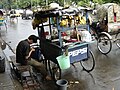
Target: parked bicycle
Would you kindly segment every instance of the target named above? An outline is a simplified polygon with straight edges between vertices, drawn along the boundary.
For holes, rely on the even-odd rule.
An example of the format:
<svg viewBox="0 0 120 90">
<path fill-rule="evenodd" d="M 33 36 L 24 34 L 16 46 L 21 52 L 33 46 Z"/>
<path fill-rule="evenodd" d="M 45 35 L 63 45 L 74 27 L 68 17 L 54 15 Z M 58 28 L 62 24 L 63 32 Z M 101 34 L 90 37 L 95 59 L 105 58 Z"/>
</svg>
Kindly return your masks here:
<svg viewBox="0 0 120 90">
<path fill-rule="evenodd" d="M 91 31 L 90 31 L 93 36 L 95 36 L 95 38 L 97 41 L 97 46 L 99 51 L 104 54 L 108 54 L 111 51 L 112 47 L 112 42 L 115 42 L 118 47 L 120 47 L 120 27 L 119 18 L 118 18 L 120 15 L 120 14 L 116 15 L 116 13 L 120 11 L 120 10 L 112 11 L 114 10 L 110 8 L 120 7 L 117 4 L 113 3 L 110 4 L 103 4 L 100 9 L 97 10 L 97 14 L 98 12 L 97 17 L 98 21 L 97 22 L 93 22 L 91 26 L 89 27 L 91 27 Z M 114 38 L 111 36 L 115 36 Z"/>
</svg>

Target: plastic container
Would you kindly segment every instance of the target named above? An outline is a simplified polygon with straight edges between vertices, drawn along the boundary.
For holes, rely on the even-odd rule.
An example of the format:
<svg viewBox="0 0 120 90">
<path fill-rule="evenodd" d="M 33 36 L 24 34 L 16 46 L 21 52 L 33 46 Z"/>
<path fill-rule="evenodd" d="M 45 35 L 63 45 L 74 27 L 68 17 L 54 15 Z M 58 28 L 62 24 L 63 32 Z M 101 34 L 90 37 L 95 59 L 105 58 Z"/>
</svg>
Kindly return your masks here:
<svg viewBox="0 0 120 90">
<path fill-rule="evenodd" d="M 90 35 L 89 31 L 85 30 L 81 31 L 80 32 L 81 39 L 84 43 L 84 41 L 87 42 L 91 42 L 92 40 L 91 33 Z"/>
<path fill-rule="evenodd" d="M 57 83 L 58 89 L 59 90 L 67 90 L 68 81 L 64 79 L 59 79 L 61 80 L 57 80 L 56 85 Z"/>
<path fill-rule="evenodd" d="M 70 61 L 69 56 L 68 56 L 63 55 L 59 56 L 56 58 L 61 69 L 68 69 L 70 66 Z"/>
</svg>

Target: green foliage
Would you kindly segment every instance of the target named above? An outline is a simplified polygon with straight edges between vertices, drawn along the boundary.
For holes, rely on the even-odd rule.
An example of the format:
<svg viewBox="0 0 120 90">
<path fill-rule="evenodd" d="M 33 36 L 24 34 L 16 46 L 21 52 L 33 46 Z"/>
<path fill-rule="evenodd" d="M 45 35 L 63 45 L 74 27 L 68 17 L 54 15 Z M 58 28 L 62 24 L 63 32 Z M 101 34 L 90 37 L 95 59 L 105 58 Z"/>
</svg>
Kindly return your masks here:
<svg viewBox="0 0 120 90">
<path fill-rule="evenodd" d="M 90 1 L 88 0 L 83 0 L 78 2 L 78 6 L 89 7 L 90 5 Z"/>
<path fill-rule="evenodd" d="M 93 0 L 94 3 L 103 4 L 105 0 Z"/>
<path fill-rule="evenodd" d="M 45 6 L 47 4 L 51 4 L 49 3 L 55 2 L 59 4 L 60 6 L 64 6 L 64 4 L 69 4 L 70 6 L 72 2 L 75 2 L 77 5 L 82 6 L 90 6 L 90 1 L 93 1 L 91 2 L 100 4 L 107 3 L 115 3 L 120 4 L 120 0 L 1 0 L 0 5 L 3 5 L 4 7 L 11 8 L 9 7 L 14 8 L 27 8 L 33 6 L 31 7 L 41 6 Z"/>
</svg>

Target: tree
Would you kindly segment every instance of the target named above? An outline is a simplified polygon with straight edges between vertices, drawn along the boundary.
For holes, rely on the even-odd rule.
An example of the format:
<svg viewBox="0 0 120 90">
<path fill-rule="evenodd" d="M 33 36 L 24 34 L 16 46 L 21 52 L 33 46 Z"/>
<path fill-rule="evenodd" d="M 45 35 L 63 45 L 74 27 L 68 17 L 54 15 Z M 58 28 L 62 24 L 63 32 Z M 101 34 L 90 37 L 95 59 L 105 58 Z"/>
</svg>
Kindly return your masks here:
<svg viewBox="0 0 120 90">
<path fill-rule="evenodd" d="M 1 0 L 0 5 L 1 5 L 9 9 L 14 8 L 30 8 L 32 5 L 33 7 L 36 6 L 34 7 L 39 6 L 45 6 L 47 2 L 49 5 L 50 3 L 55 2 L 59 4 L 60 6 L 64 6 L 64 4 L 72 5 L 70 4 L 73 2 L 80 6 L 90 6 L 90 1 L 93 1 L 91 2 L 100 4 L 107 3 L 115 3 L 120 4 L 120 0 Z"/>
</svg>

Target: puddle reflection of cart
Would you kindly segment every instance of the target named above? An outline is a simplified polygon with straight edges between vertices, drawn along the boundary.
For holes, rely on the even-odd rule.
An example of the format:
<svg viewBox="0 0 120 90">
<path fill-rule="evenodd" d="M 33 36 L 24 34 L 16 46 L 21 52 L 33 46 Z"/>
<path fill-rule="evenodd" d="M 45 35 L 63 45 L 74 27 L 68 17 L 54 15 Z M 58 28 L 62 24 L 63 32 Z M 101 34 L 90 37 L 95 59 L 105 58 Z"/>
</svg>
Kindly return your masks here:
<svg viewBox="0 0 120 90">
<path fill-rule="evenodd" d="M 49 70 L 50 72 L 52 77 L 56 80 L 60 79 L 61 77 L 61 69 L 56 58 L 61 55 L 62 55 L 67 49 L 70 60 L 70 64 L 74 66 L 75 67 L 74 63 L 78 63 L 79 62 L 85 71 L 89 72 L 93 70 L 95 66 L 95 62 L 93 53 L 92 52 L 89 47 L 89 43 L 85 42 L 77 41 L 79 40 L 74 41 L 70 41 L 68 42 L 64 41 L 64 36 L 62 35 L 63 33 L 64 32 L 73 30 L 75 27 L 80 29 L 80 30 L 84 28 L 88 29 L 89 25 L 87 23 L 83 25 L 78 25 L 72 24 L 74 25 L 70 26 L 69 25 L 65 27 L 64 26 L 60 26 L 60 22 L 65 19 L 68 19 L 67 16 L 72 16 L 72 20 L 75 21 L 74 15 L 75 17 L 76 13 L 78 13 L 81 11 L 77 9 L 76 10 L 76 11 L 72 9 L 72 10 L 69 8 L 61 10 L 55 9 L 51 10 L 41 11 L 35 14 L 35 18 L 43 18 L 40 20 L 45 20 L 45 18 L 48 18 L 48 23 L 46 23 L 42 22 L 38 27 L 37 25 L 38 30 L 38 34 L 40 38 L 40 44 L 41 52 L 43 55 L 45 59 L 46 67 L 48 64 Z M 57 29 L 58 33 L 56 37 L 52 37 L 53 27 L 54 25 Z M 47 33 L 51 33 L 48 35 L 44 35 L 46 34 L 45 27 L 48 27 L 49 29 Z M 54 23 L 50 20 L 54 18 L 55 18 L 56 22 L 57 23 Z M 88 10 L 85 10 L 85 13 L 86 12 Z M 86 18 L 87 16 L 87 14 L 86 14 Z"/>
</svg>

